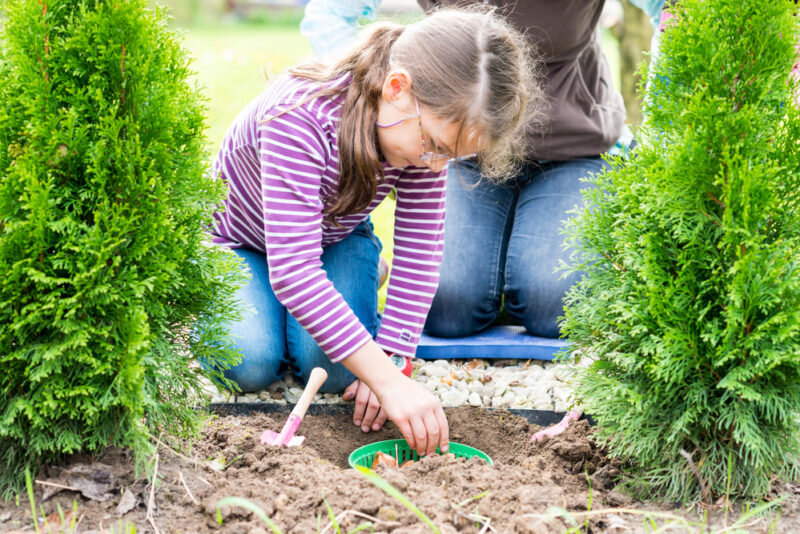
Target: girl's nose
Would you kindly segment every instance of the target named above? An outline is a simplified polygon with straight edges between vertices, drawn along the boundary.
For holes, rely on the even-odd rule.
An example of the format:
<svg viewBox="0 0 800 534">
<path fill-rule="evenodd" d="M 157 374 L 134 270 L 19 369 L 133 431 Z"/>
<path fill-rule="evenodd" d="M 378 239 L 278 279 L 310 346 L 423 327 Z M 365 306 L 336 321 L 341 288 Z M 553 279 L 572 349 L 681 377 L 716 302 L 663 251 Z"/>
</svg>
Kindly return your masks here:
<svg viewBox="0 0 800 534">
<path fill-rule="evenodd" d="M 448 165 L 449 161 L 445 159 L 436 159 L 431 161 L 426 162 L 426 166 L 433 172 L 441 172 L 442 169 Z"/>
</svg>

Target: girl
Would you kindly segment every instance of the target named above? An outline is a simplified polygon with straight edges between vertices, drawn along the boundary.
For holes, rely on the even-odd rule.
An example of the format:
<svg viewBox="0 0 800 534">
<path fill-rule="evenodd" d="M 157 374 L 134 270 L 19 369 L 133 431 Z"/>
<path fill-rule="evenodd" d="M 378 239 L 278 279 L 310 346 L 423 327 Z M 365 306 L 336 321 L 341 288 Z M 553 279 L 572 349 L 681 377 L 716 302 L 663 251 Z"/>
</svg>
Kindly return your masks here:
<svg viewBox="0 0 800 534">
<path fill-rule="evenodd" d="M 445 10 L 407 27 L 389 24 L 377 25 L 360 44 L 331 66 L 315 63 L 303 64 L 281 77 L 242 111 L 225 137 L 213 169 L 229 184 L 230 191 L 222 212 L 215 214 L 214 243 L 236 249 L 253 276 L 239 296 L 252 311 L 231 329 L 243 358 L 241 364 L 225 373 L 245 391 L 260 390 L 281 377 L 288 368 L 304 383 L 314 366 L 324 366 L 330 376 L 322 391 L 341 392 L 348 385 L 345 398 L 356 398 L 354 423 L 366 431 L 380 429 L 388 417 L 395 423 L 410 446 L 423 455 L 448 448 L 448 425 L 441 407 L 433 395 L 409 378 L 413 355 L 437 285 L 442 252 L 446 166 L 451 159 L 476 154 L 485 167 L 501 175 L 516 154 L 532 85 L 523 38 L 492 12 Z M 368 215 L 393 188 L 396 192 L 394 264 L 384 314 L 379 322 L 377 303 L 379 241 L 374 237 Z"/>
</svg>

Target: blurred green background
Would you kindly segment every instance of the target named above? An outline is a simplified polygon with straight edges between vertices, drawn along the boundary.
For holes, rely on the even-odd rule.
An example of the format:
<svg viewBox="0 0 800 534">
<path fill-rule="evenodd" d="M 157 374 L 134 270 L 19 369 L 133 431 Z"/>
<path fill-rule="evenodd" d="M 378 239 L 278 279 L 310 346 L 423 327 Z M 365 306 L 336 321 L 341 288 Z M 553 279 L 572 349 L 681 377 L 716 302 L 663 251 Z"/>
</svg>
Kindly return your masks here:
<svg viewBox="0 0 800 534">
<path fill-rule="evenodd" d="M 207 134 L 212 158 L 216 153 L 228 127 L 241 109 L 267 86 L 269 78 L 313 55 L 310 43 L 299 33 L 299 23 L 303 16 L 302 7 L 290 6 L 300 0 L 263 0 L 252 3 L 272 5 L 246 8 L 232 6 L 232 0 L 160 0 L 152 3 L 167 7 L 173 18 L 172 25 L 183 34 L 184 43 L 192 58 L 196 81 L 208 100 L 208 127 Z M 612 0 L 609 4 L 616 4 L 620 10 L 617 23 L 602 29 L 602 42 L 618 87 L 632 84 L 631 74 L 624 75 L 627 62 L 618 38 L 626 36 L 625 27 L 621 22 L 622 8 L 628 9 L 627 2 L 621 4 Z M 383 256 L 390 262 L 392 257 L 393 200 L 388 199 L 371 215 L 376 231 L 384 246 Z M 421 11 L 414 0 L 383 0 L 379 17 L 407 22 L 421 16 Z M 639 20 L 631 21 L 636 31 L 643 27 L 645 34 L 639 41 L 646 42 L 648 22 L 636 12 L 629 16 L 626 10 L 625 17 L 638 16 Z M 637 109 L 629 109 L 629 115 L 638 123 Z M 382 308 L 385 297 L 385 287 L 379 296 Z M 628 104 L 637 105 L 634 98 Z M 242 6 L 249 2 L 237 2 Z"/>
</svg>

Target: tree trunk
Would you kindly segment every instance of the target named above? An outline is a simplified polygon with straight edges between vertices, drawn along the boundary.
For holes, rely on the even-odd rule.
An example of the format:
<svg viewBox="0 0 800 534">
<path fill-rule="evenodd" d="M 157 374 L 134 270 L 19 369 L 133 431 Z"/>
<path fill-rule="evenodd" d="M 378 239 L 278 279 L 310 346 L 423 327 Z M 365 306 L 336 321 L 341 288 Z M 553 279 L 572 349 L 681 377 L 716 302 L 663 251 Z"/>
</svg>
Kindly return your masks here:
<svg viewBox="0 0 800 534">
<path fill-rule="evenodd" d="M 616 26 L 615 30 L 616 36 L 620 44 L 620 74 L 621 84 L 620 91 L 624 99 L 629 124 L 637 126 L 641 123 L 642 117 L 640 96 L 637 91 L 637 85 L 639 80 L 638 67 L 641 61 L 648 61 L 648 57 L 644 53 L 649 51 L 653 30 L 652 25 L 646 13 L 633 5 L 627 0 L 622 0 L 624 16 L 623 23 Z"/>
</svg>

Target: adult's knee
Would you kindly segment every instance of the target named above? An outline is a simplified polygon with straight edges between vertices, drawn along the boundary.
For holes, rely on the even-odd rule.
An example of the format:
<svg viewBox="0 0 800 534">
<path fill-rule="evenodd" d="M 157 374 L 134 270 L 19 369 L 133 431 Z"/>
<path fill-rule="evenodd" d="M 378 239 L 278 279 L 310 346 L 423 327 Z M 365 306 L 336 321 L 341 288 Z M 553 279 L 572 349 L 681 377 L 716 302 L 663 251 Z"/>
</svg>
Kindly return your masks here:
<svg viewBox="0 0 800 534">
<path fill-rule="evenodd" d="M 522 320 L 523 325 L 528 334 L 540 337 L 555 339 L 561 337 L 558 321 L 559 317 L 563 314 L 563 310 L 554 311 L 553 309 L 545 309 L 530 307 L 525 311 Z"/>
<path fill-rule="evenodd" d="M 498 314 L 496 298 L 487 290 L 477 291 L 475 287 L 465 284 L 445 281 L 441 282 L 433 300 L 431 308 L 426 321 L 425 328 L 426 333 L 438 337 L 451 338 L 471 335 L 490 325 Z"/>
<path fill-rule="evenodd" d="M 529 334 L 547 338 L 560 338 L 559 318 L 564 315 L 564 297 L 575 280 L 572 276 L 564 279 L 554 277 L 536 280 L 530 280 L 528 284 L 523 284 L 515 293 L 507 295 L 506 306 L 510 314 L 520 322 Z"/>
</svg>

